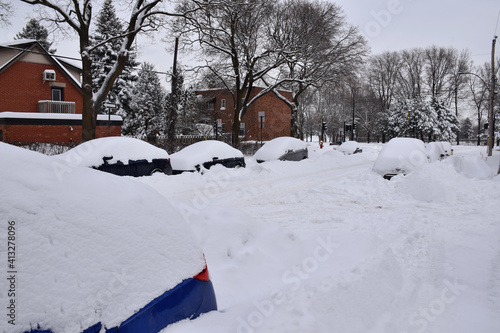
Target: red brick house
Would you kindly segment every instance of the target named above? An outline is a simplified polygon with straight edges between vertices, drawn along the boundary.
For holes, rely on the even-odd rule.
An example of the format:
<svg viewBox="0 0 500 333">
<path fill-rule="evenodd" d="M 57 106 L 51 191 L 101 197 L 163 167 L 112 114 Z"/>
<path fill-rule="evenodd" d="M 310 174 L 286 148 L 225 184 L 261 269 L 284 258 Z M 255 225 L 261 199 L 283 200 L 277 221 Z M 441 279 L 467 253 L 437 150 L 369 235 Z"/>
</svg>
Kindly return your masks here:
<svg viewBox="0 0 500 333">
<path fill-rule="evenodd" d="M 37 142 L 67 144 L 80 142 L 82 134 L 82 106 L 83 102 L 80 79 L 81 69 L 48 53 L 36 40 L 19 40 L 11 43 L 0 45 L 0 141 L 11 143 L 22 144 Z M 121 117 L 99 115 L 97 122 L 96 137 L 113 135 L 120 136 L 122 121 Z"/>
<path fill-rule="evenodd" d="M 249 108 L 241 120 L 240 131 L 240 137 L 242 141 L 267 141 L 277 137 L 286 136 L 290 136 L 291 132 L 291 108 L 271 91 L 256 100 Z M 214 118 L 220 119 L 219 132 L 230 134 L 233 122 L 234 108 L 233 96 L 227 89 L 219 88 L 212 89 L 200 90 L 196 92 L 199 100 L 206 104 L 209 111 L 213 112 Z M 252 90 L 250 100 L 264 89 L 255 86 Z M 291 100 L 292 96 L 291 92 L 283 91 L 279 93 L 289 100 Z M 261 118 L 263 121 L 263 127 L 261 132 L 260 123 Z"/>
</svg>

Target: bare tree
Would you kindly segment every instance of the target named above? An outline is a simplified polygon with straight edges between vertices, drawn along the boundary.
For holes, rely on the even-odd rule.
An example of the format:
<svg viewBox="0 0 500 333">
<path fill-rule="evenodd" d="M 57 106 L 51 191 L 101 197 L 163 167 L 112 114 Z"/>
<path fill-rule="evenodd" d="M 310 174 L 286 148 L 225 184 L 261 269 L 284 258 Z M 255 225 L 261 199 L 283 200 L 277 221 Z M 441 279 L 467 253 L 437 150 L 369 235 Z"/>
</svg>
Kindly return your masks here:
<svg viewBox="0 0 500 333">
<path fill-rule="evenodd" d="M 424 52 L 422 49 L 416 48 L 409 50 L 405 50 L 401 52 L 402 66 L 399 81 L 399 88 L 398 99 L 413 98 L 418 98 L 422 96 L 423 76 L 424 67 L 425 63 Z"/>
<path fill-rule="evenodd" d="M 258 0 L 254 1 L 240 0 L 219 0 L 211 4 L 205 2 L 202 11 L 192 11 L 183 21 L 184 36 L 187 36 L 201 47 L 199 51 L 205 62 L 203 67 L 212 73 L 232 95 L 234 106 L 234 113 L 232 127 L 232 145 L 238 145 L 239 139 L 240 123 L 248 108 L 255 100 L 271 90 L 266 90 L 251 98 L 252 88 L 270 72 L 280 66 L 284 60 L 280 50 L 271 49 L 265 32 L 269 23 L 269 18 L 275 7 L 275 0 Z M 180 7 L 182 11 L 191 11 L 195 3 L 185 0 Z"/>
<path fill-rule="evenodd" d="M 49 11 L 44 14 L 44 18 L 59 26 L 67 28 L 78 34 L 80 53 L 82 60 L 82 82 L 83 104 L 82 127 L 82 141 L 87 141 L 95 138 L 96 121 L 99 108 L 111 89 L 115 80 L 122 72 L 127 62 L 136 35 L 144 31 L 157 29 L 161 23 L 162 18 L 166 16 L 178 16 L 179 14 L 169 12 L 161 6 L 163 0 L 135 0 L 131 3 L 128 21 L 123 32 L 117 36 L 111 36 L 98 45 L 92 45 L 90 38 L 92 19 L 92 0 L 79 1 L 75 0 L 20 0 L 28 4 L 41 6 Z M 91 53 L 94 48 L 116 39 L 121 39 L 121 47 L 116 61 L 104 80 L 101 87 L 94 93 L 92 79 L 92 60 Z"/>
<path fill-rule="evenodd" d="M 379 112 L 386 112 L 390 107 L 398 88 L 398 79 L 400 76 L 402 64 L 402 57 L 396 52 L 386 52 L 379 55 L 374 56 L 370 58 L 369 63 L 367 76 L 370 87 L 373 92 L 377 97 L 379 101 Z"/>
<path fill-rule="evenodd" d="M 471 95 L 471 99 L 476 111 L 477 127 L 477 145 L 480 145 L 482 131 L 481 127 L 484 113 L 487 112 L 489 95 L 489 86 L 487 83 L 489 78 L 490 68 L 489 64 L 485 64 L 484 66 L 476 68 L 475 75 L 467 75 L 468 81 L 468 85 Z"/>
<path fill-rule="evenodd" d="M 367 51 L 366 41 L 358 32 L 357 28 L 347 25 L 342 9 L 338 5 L 325 1 L 287 0 L 278 7 L 269 28 L 269 33 L 274 48 L 287 51 L 284 65 L 281 72 L 281 76 L 266 82 L 273 82 L 292 91 L 292 102 L 281 95 L 278 90 L 274 89 L 275 93 L 292 109 L 291 136 L 299 136 L 299 105 L 300 97 L 309 87 L 319 88 L 327 82 L 340 81 L 358 70 Z"/>
</svg>

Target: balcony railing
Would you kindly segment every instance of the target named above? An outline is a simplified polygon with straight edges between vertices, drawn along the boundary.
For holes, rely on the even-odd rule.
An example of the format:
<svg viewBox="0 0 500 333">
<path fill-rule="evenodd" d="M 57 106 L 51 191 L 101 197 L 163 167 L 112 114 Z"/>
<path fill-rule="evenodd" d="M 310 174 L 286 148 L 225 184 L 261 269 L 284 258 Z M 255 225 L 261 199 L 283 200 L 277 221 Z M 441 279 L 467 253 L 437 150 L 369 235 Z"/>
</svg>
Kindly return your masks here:
<svg viewBox="0 0 500 333">
<path fill-rule="evenodd" d="M 42 101 L 38 101 L 38 109 L 40 113 L 63 113 L 74 114 L 75 112 L 75 102 L 60 101 L 44 100 L 40 100 Z"/>
</svg>

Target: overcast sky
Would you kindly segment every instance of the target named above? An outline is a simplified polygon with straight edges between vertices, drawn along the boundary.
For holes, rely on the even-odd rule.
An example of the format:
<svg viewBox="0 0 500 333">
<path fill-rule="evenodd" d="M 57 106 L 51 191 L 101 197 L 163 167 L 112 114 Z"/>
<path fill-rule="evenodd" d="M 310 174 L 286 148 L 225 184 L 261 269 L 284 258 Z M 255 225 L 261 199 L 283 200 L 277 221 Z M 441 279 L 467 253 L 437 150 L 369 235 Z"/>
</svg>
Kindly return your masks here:
<svg viewBox="0 0 500 333">
<path fill-rule="evenodd" d="M 354 25 L 359 27 L 360 32 L 365 35 L 374 54 L 380 53 L 384 51 L 394 51 L 417 47 L 425 47 L 434 45 L 459 49 L 469 49 L 475 64 L 478 65 L 490 60 L 492 40 L 495 32 L 498 15 L 500 11 L 500 0 L 494 0 L 339 0 L 334 1 L 343 8 L 349 22 Z M 500 48 L 497 45 L 497 56 L 500 52 Z M 496 33 L 500 33 L 499 27 Z"/>
<path fill-rule="evenodd" d="M 335 0 L 343 9 L 348 21 L 359 28 L 360 32 L 367 38 L 373 54 L 389 51 L 393 51 L 417 47 L 425 47 L 433 45 L 455 48 L 461 50 L 466 48 L 470 50 L 473 62 L 477 65 L 490 61 L 491 51 L 491 43 L 496 29 L 496 34 L 500 34 L 500 27 L 496 28 L 497 20 L 500 9 L 500 0 L 494 0 Z M 154 63 L 158 71 L 166 71 L 171 67 L 172 57 L 165 49 L 167 45 L 159 37 L 153 41 L 142 37 L 139 41 L 141 55 L 139 60 Z M 16 33 L 20 32 L 25 25 L 29 16 L 34 16 L 33 6 L 22 3 L 18 0 L 9 1 L 15 6 L 15 17 L 11 19 L 11 26 L 6 28 L 0 28 L 0 42 L 12 41 Z M 54 45 L 58 54 L 78 57 L 78 43 L 74 40 L 58 40 Z M 500 47 L 497 46 L 497 57 L 500 56 Z"/>
</svg>

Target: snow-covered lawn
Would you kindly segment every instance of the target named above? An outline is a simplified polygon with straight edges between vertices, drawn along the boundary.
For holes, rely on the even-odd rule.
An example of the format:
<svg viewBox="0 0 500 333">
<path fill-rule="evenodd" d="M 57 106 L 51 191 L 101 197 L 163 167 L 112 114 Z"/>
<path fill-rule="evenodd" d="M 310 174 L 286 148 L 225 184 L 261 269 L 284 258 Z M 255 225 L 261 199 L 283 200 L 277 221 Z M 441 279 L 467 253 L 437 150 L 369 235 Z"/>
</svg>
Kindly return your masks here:
<svg viewBox="0 0 500 333">
<path fill-rule="evenodd" d="M 247 169 L 227 169 L 217 166 L 202 175 L 197 173 L 174 176 L 157 175 L 136 179 L 153 187 L 177 207 L 198 236 L 205 253 L 218 299 L 219 311 L 206 314 L 197 320 L 180 322 L 165 329 L 166 333 L 193 332 L 460 332 L 500 332 L 500 180 L 480 157 L 486 148 L 454 146 L 454 155 L 443 161 L 425 164 L 405 177 L 397 175 L 389 182 L 371 170 L 381 145 L 362 145 L 363 153 L 346 156 L 329 146 L 321 150 L 314 145 L 310 147 L 309 159 L 298 162 L 277 161 L 260 164 L 247 157 Z"/>
</svg>

